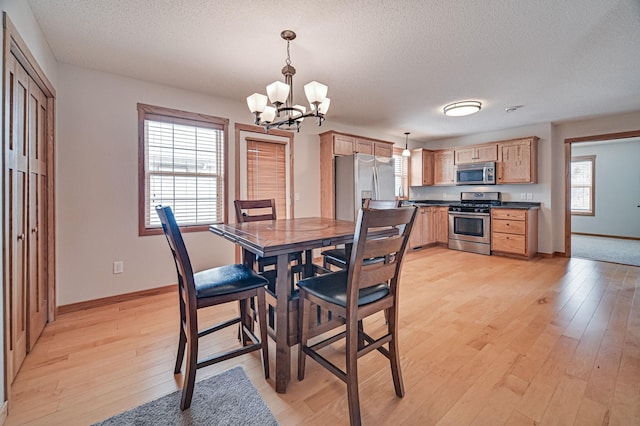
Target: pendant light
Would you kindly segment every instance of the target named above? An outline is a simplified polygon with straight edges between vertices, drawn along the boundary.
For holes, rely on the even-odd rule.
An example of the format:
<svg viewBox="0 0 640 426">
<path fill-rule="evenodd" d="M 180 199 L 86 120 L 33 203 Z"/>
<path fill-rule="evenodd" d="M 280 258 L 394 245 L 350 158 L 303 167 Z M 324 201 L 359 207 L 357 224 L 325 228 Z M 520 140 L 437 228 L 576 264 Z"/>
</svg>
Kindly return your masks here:
<svg viewBox="0 0 640 426">
<path fill-rule="evenodd" d="M 401 155 L 404 157 L 409 157 L 411 156 L 411 152 L 408 149 L 408 137 L 410 133 L 411 132 L 405 132 L 406 138 L 405 145 L 405 149 L 403 150 Z"/>
</svg>

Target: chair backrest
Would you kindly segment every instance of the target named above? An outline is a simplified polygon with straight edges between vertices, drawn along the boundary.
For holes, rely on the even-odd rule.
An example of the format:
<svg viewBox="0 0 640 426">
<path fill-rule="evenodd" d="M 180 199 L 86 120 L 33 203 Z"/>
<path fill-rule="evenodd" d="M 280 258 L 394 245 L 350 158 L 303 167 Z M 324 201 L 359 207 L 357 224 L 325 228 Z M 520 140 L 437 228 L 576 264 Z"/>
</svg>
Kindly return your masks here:
<svg viewBox="0 0 640 426">
<path fill-rule="evenodd" d="M 363 207 L 371 209 L 383 209 L 400 208 L 402 200 L 375 200 L 369 198 L 365 199 Z"/>
<path fill-rule="evenodd" d="M 236 214 L 236 223 L 252 222 L 257 221 L 272 220 L 276 220 L 276 214 L 275 199 L 263 199 L 261 200 L 235 200 L 234 203 Z M 256 209 L 260 210 L 258 214 L 254 214 Z M 265 209 L 269 209 L 265 213 Z M 254 212 L 249 211 L 254 209 Z"/>
<path fill-rule="evenodd" d="M 195 286 L 192 267 L 188 253 L 179 227 L 175 219 L 173 212 L 169 206 L 156 206 L 155 208 L 161 222 L 164 233 L 172 253 L 178 278 L 178 282 L 181 304 L 181 309 L 185 309 L 184 301 L 187 301 L 187 305 L 191 310 L 191 312 L 195 312 L 196 301 L 195 296 Z"/>
<path fill-rule="evenodd" d="M 416 206 L 388 209 L 361 209 L 358 217 L 348 272 L 347 306 L 356 309 L 359 290 L 365 288 L 385 282 L 389 284 L 391 294 L 395 296 L 397 290 L 403 258 L 406 250 L 417 211 Z M 385 237 L 368 238 L 369 231 L 374 228 L 384 228 L 393 227 L 398 229 L 398 234 Z M 364 264 L 364 259 L 376 258 L 385 256 L 385 262 Z"/>
</svg>

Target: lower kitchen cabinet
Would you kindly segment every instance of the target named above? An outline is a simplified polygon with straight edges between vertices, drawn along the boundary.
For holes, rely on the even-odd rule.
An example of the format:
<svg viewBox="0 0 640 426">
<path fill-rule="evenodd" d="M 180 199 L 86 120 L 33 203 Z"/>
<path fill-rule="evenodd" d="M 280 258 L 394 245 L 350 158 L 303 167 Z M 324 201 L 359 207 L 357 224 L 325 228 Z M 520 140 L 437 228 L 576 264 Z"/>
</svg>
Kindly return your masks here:
<svg viewBox="0 0 640 426">
<path fill-rule="evenodd" d="M 448 245 L 448 227 L 449 223 L 448 214 L 449 208 L 445 206 L 446 207 L 435 207 L 435 238 L 437 243 Z"/>
<path fill-rule="evenodd" d="M 434 207 L 420 207 L 415 220 L 410 238 L 409 244 L 411 248 L 416 248 L 436 244 L 448 244 L 448 207 Z"/>
<path fill-rule="evenodd" d="M 501 254 L 521 256 L 522 257 L 531 258 L 537 254 L 538 228 L 538 209 L 500 209 L 491 209 L 491 249 L 494 254 Z"/>
<path fill-rule="evenodd" d="M 436 243 L 435 228 L 435 224 L 434 220 L 435 216 L 435 209 L 432 207 L 420 207 L 415 219 L 409 242 L 411 248 L 416 248 Z"/>
</svg>

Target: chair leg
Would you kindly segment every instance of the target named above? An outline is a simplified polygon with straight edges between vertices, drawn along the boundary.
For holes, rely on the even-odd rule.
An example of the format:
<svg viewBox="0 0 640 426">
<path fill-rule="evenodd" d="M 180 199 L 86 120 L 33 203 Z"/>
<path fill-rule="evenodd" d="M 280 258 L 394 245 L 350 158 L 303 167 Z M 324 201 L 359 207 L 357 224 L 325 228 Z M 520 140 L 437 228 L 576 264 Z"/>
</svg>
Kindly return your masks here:
<svg viewBox="0 0 640 426">
<path fill-rule="evenodd" d="M 198 342 L 197 329 L 195 331 L 190 329 L 190 336 L 187 343 L 187 355 L 185 376 L 183 384 L 182 394 L 180 408 L 184 411 L 190 407 L 194 389 L 197 364 Z"/>
<path fill-rule="evenodd" d="M 357 425 L 361 425 L 361 419 L 359 399 L 357 361 L 358 342 L 359 338 L 358 327 L 358 323 L 354 321 L 348 321 L 346 333 L 346 376 L 350 424 L 352 426 Z"/>
<path fill-rule="evenodd" d="M 174 374 L 180 373 L 182 364 L 184 358 L 184 354 L 187 340 L 183 325 L 181 320 L 180 331 L 178 348 L 176 362 L 174 370 Z"/>
<path fill-rule="evenodd" d="M 265 292 L 264 288 L 259 288 L 257 294 L 257 304 L 260 332 L 261 348 L 261 352 L 265 379 L 269 379 L 269 362 L 268 349 L 267 326 L 266 302 L 265 297 Z"/>
<path fill-rule="evenodd" d="M 397 322 L 397 312 L 395 307 L 394 307 L 384 311 L 388 314 L 388 322 L 389 332 L 392 336 L 391 340 L 389 343 L 389 348 L 391 369 L 396 395 L 399 397 L 403 397 L 405 392 L 403 382 L 400 363 L 399 349 L 397 342 L 398 331 Z"/>
<path fill-rule="evenodd" d="M 298 338 L 299 342 L 298 355 L 298 380 L 304 380 L 306 355 L 303 348 L 307 345 L 308 338 L 309 316 L 309 312 L 311 308 L 311 302 L 305 298 L 305 293 L 302 289 L 299 294 L 298 317 Z"/>
</svg>

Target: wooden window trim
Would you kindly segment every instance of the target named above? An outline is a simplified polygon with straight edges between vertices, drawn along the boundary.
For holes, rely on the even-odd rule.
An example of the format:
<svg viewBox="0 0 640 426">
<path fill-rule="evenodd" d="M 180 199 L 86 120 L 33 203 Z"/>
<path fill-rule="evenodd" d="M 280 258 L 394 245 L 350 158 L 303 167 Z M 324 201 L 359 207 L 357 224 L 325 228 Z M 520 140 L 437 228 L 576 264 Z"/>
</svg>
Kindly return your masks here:
<svg viewBox="0 0 640 426">
<path fill-rule="evenodd" d="M 578 156 L 572 157 L 570 163 L 577 162 L 582 162 L 589 161 L 591 164 L 591 182 L 590 189 L 591 187 L 590 200 L 590 211 L 583 211 L 571 210 L 571 216 L 595 216 L 595 176 L 596 172 L 595 168 L 596 160 L 596 155 L 588 155 L 586 156 Z M 571 183 L 570 187 L 572 188 L 575 186 Z"/>
<path fill-rule="evenodd" d="M 198 125 L 204 127 L 211 127 L 222 128 L 223 134 L 223 157 L 222 161 L 223 167 L 223 182 L 222 219 L 221 223 L 226 223 L 228 216 L 228 181 L 229 177 L 228 160 L 228 132 L 229 120 L 213 116 L 146 104 L 137 103 L 138 113 L 138 230 L 139 236 L 158 235 L 163 234 L 162 227 L 147 227 L 145 218 L 146 210 L 146 187 L 145 154 L 144 123 L 145 119 L 155 117 L 176 124 Z M 195 232 L 208 231 L 210 225 L 189 225 L 180 227 L 182 232 Z"/>
</svg>

